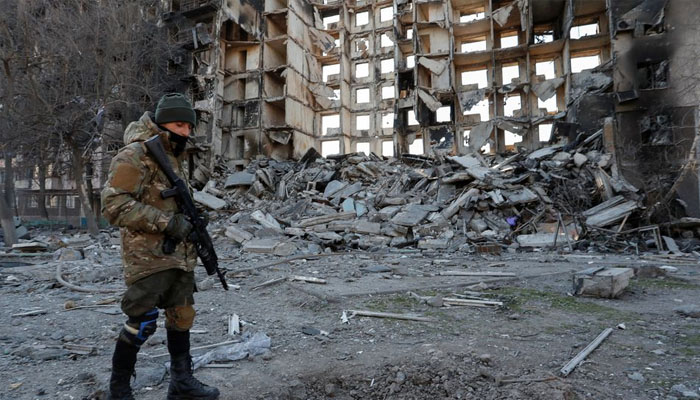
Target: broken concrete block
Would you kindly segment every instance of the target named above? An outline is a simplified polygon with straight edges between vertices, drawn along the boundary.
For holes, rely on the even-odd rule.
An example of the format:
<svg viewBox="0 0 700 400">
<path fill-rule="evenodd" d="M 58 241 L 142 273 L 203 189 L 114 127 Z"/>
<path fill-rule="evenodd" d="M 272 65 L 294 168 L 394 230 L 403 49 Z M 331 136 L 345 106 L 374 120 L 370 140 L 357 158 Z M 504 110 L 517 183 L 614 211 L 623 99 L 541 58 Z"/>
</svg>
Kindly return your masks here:
<svg viewBox="0 0 700 400">
<path fill-rule="evenodd" d="M 553 233 L 538 233 L 536 234 L 529 234 L 521 235 L 517 236 L 516 240 L 521 247 L 549 247 L 554 246 L 554 241 L 555 237 Z M 557 241 L 557 246 L 562 246 L 566 244 L 566 236 L 560 232 Z"/>
<path fill-rule="evenodd" d="M 297 249 L 295 244 L 290 242 L 281 242 L 275 239 L 254 239 L 246 242 L 243 246 L 244 251 L 255 253 L 270 254 L 274 254 L 280 256 L 287 256 L 293 254 Z"/>
<path fill-rule="evenodd" d="M 353 199 L 352 198 L 348 198 L 342 202 L 341 206 L 344 212 L 354 212 L 355 210 L 355 203 Z"/>
<path fill-rule="evenodd" d="M 381 219 L 379 220 L 386 221 L 387 221 L 395 215 L 401 210 L 401 206 L 388 206 L 381 209 L 377 212 L 377 217 Z"/>
<path fill-rule="evenodd" d="M 277 245 L 273 250 L 273 254 L 277 255 L 278 256 L 289 256 L 293 254 L 297 251 L 297 245 L 291 242 L 282 242 Z"/>
<path fill-rule="evenodd" d="M 384 235 L 394 237 L 405 237 L 408 233 L 409 228 L 404 226 L 387 223 L 382 226 L 381 233 Z"/>
<path fill-rule="evenodd" d="M 561 161 L 568 162 L 571 158 L 571 154 L 567 152 L 562 151 L 555 154 L 552 158 L 553 161 Z"/>
<path fill-rule="evenodd" d="M 353 225 L 351 229 L 352 232 L 363 234 L 380 234 L 381 230 L 381 224 L 373 222 L 365 221 L 356 221 Z"/>
<path fill-rule="evenodd" d="M 193 196 L 194 201 L 214 210 L 218 210 L 227 206 L 227 202 L 215 196 L 205 192 L 198 191 L 194 191 Z"/>
<path fill-rule="evenodd" d="M 314 234 L 320 239 L 325 240 L 323 241 L 339 242 L 343 240 L 342 236 L 334 232 L 326 231 L 328 232 L 319 232 Z"/>
<path fill-rule="evenodd" d="M 329 182 L 326 187 L 324 191 L 323 195 L 325 198 L 329 198 L 347 186 L 347 183 L 338 181 L 336 180 L 332 180 L 334 181 Z"/>
<path fill-rule="evenodd" d="M 349 231 L 352 227 L 354 222 L 352 221 L 332 221 L 327 225 L 327 229 L 330 231 L 339 232 Z"/>
<path fill-rule="evenodd" d="M 332 195 L 332 197 L 341 199 L 350 197 L 363 189 L 363 182 L 359 181 L 349 185 L 348 185 L 343 188 Z"/>
<path fill-rule="evenodd" d="M 408 239 L 402 236 L 400 237 L 393 237 L 390 243 L 391 248 L 392 247 L 402 247 L 406 245 L 409 241 Z"/>
<path fill-rule="evenodd" d="M 243 247 L 244 251 L 255 253 L 272 254 L 276 246 L 280 243 L 279 240 L 271 239 L 254 239 L 246 242 Z"/>
<path fill-rule="evenodd" d="M 573 293 L 576 295 L 585 295 L 606 298 L 615 298 L 619 296 L 629 284 L 629 280 L 634 276 L 634 270 L 631 268 L 616 268 L 594 267 L 575 273 L 573 277 Z"/>
<path fill-rule="evenodd" d="M 19 243 L 12 245 L 12 250 L 17 250 L 21 252 L 43 252 L 48 250 L 48 245 L 44 243 L 33 241 L 35 242 Z"/>
<path fill-rule="evenodd" d="M 254 236 L 250 233 L 238 227 L 234 226 L 228 226 L 225 231 L 225 236 L 233 240 L 238 243 L 243 243 L 249 240 L 253 239 Z"/>
<path fill-rule="evenodd" d="M 255 178 L 255 174 L 253 174 L 243 171 L 237 172 L 229 176 L 224 184 L 224 188 L 229 188 L 239 186 L 249 186 L 253 184 Z"/>
<path fill-rule="evenodd" d="M 439 187 L 437 197 L 437 203 L 443 204 L 451 200 L 455 197 L 456 193 L 456 185 L 444 184 Z"/>
<path fill-rule="evenodd" d="M 368 210 L 368 209 L 364 202 L 360 201 L 356 202 L 355 203 L 355 210 L 357 217 L 361 217 L 366 214 L 367 214 Z"/>
<path fill-rule="evenodd" d="M 580 168 L 583 165 L 588 161 L 588 157 L 580 153 L 575 153 L 573 157 L 573 160 L 576 166 Z"/>
<path fill-rule="evenodd" d="M 305 231 L 303 229 L 299 228 L 288 227 L 284 229 L 284 233 L 291 236 L 301 236 L 305 235 Z"/>
<path fill-rule="evenodd" d="M 442 210 L 442 214 L 444 218 L 448 219 L 450 218 L 459 211 L 459 209 L 465 206 L 473 200 L 477 198 L 480 193 L 478 189 L 473 188 L 464 193 L 457 199 L 452 202 L 449 206 Z"/>
<path fill-rule="evenodd" d="M 448 248 L 449 244 L 449 239 L 445 238 L 438 238 L 436 239 L 423 239 L 419 240 L 418 244 L 418 248 L 423 249 L 429 249 L 433 250 L 444 249 Z"/>
<path fill-rule="evenodd" d="M 254 220 L 264 227 L 267 228 L 273 229 L 279 232 L 283 232 L 282 227 L 276 219 L 269 214 L 266 214 L 259 210 L 256 210 L 249 216 Z"/>
<path fill-rule="evenodd" d="M 23 239 L 27 240 L 30 239 L 29 231 L 28 230 L 25 226 L 21 225 L 17 227 L 16 228 L 16 235 L 18 239 Z"/>
<path fill-rule="evenodd" d="M 403 208 L 402 211 L 395 215 L 390 221 L 394 224 L 406 226 L 415 226 L 422 222 L 427 216 L 429 211 L 423 207 L 419 205 L 412 204 Z"/>
<path fill-rule="evenodd" d="M 375 247 L 386 247 L 391 242 L 391 238 L 384 236 L 375 235 L 371 236 L 365 236 L 361 237 L 358 243 L 358 246 L 363 249 L 367 249 Z"/>
<path fill-rule="evenodd" d="M 62 248 L 55 251 L 53 255 L 53 259 L 59 261 L 75 261 L 83 259 L 83 255 L 80 251 L 73 249 L 66 248 Z"/>
</svg>

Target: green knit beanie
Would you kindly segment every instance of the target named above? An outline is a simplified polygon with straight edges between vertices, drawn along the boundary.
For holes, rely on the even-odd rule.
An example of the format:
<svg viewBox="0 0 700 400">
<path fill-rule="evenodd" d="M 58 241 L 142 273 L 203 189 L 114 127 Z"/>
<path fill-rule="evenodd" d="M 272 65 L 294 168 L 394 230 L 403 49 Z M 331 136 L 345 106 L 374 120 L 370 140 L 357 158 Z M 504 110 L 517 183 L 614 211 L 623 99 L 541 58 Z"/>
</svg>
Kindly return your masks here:
<svg viewBox="0 0 700 400">
<path fill-rule="evenodd" d="M 158 124 L 162 124 L 170 122 L 189 122 L 194 127 L 196 124 L 196 114 L 191 104 L 184 95 L 177 93 L 171 93 L 163 96 L 158 102 L 155 113 L 155 122 Z"/>
</svg>

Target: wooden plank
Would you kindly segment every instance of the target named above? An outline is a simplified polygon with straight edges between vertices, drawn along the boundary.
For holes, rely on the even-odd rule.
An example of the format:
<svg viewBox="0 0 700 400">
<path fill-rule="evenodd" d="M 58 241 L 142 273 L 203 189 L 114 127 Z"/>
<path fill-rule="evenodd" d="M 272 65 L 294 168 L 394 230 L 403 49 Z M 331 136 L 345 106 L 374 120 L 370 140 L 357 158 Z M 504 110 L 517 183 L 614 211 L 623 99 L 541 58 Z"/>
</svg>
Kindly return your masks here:
<svg viewBox="0 0 700 400">
<path fill-rule="evenodd" d="M 580 352 L 561 369 L 560 372 L 563 376 L 567 376 L 593 351 L 612 333 L 613 329 L 611 328 L 606 328 L 598 337 L 585 348 Z"/>
<path fill-rule="evenodd" d="M 300 281 L 309 283 L 320 284 L 325 284 L 328 282 L 324 279 L 313 277 L 298 276 L 294 276 L 289 279 L 292 281 Z"/>
<path fill-rule="evenodd" d="M 498 301 L 484 300 L 469 299 L 449 298 L 443 298 L 444 304 L 456 305 L 477 306 L 503 306 L 503 302 Z"/>
<path fill-rule="evenodd" d="M 403 314 L 390 313 L 380 312 L 367 311 L 363 310 L 347 310 L 347 313 L 350 313 L 351 317 L 354 316 L 360 316 L 380 318 L 386 318 L 404 320 L 423 322 L 435 322 L 435 320 L 426 317 L 418 316 Z"/>
<path fill-rule="evenodd" d="M 233 314 L 228 317 L 228 335 L 231 336 L 235 336 L 240 334 L 240 320 L 238 315 L 237 314 Z"/>
<path fill-rule="evenodd" d="M 444 276 L 478 276 L 501 277 L 513 277 L 518 276 L 514 273 L 504 272 L 484 272 L 454 271 L 442 271 L 438 274 Z"/>
</svg>

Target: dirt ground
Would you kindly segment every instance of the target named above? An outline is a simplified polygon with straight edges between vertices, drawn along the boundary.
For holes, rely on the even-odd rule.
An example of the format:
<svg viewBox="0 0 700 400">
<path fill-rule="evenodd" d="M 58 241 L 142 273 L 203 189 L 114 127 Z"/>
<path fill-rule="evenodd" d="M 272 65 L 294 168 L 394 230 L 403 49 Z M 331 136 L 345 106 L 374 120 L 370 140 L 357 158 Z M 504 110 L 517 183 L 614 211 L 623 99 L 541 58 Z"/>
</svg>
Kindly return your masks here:
<svg viewBox="0 0 700 400">
<path fill-rule="evenodd" d="M 220 388 L 223 399 L 652 399 L 690 398 L 700 392 L 700 321 L 674 312 L 678 306 L 700 305 L 700 265 L 697 260 L 649 255 L 632 256 L 582 253 L 528 252 L 493 256 L 402 250 L 381 253 L 357 252 L 298 260 L 246 273 L 233 272 L 277 259 L 273 256 L 251 255 L 219 243 L 221 266 L 228 270 L 228 283 L 238 287 L 226 292 L 199 267 L 197 273 L 201 291 L 195 295 L 197 314 L 192 335 L 193 347 L 236 339 L 228 335 L 227 316 L 236 313 L 243 322 L 242 332 L 263 332 L 271 338 L 271 350 L 263 355 L 196 370 L 197 377 Z M 60 286 L 55 279 L 57 262 L 47 257 L 3 257 L 0 277 L 0 399 L 103 399 L 116 335 L 125 318 L 118 310 L 118 293 L 83 293 Z M 619 300 L 571 297 L 571 272 L 594 266 L 675 266 L 679 270 L 664 277 L 636 277 Z M 123 288 L 118 250 L 97 244 L 86 250 L 85 260 L 60 262 L 65 277 L 77 285 L 96 288 Z M 140 351 L 135 386 L 137 399 L 165 399 L 167 382 L 165 332 L 162 326 Z M 505 303 L 499 308 L 433 307 L 408 293 L 422 296 L 475 294 Z M 561 377 L 558 370 L 609 326 L 614 332 L 566 378 Z M 355 316 L 345 323 L 340 319 L 344 310 L 411 313 L 432 319 L 431 323 Z M 253 290 L 255 286 L 272 279 L 296 275 L 327 279 L 326 284 L 283 281 Z M 516 277 L 439 276 L 438 272 L 457 269 L 475 272 L 514 273 Z M 76 354 L 76 345 L 87 345 L 87 354 Z M 70 306 L 101 306 L 65 310 L 67 301 Z"/>
</svg>

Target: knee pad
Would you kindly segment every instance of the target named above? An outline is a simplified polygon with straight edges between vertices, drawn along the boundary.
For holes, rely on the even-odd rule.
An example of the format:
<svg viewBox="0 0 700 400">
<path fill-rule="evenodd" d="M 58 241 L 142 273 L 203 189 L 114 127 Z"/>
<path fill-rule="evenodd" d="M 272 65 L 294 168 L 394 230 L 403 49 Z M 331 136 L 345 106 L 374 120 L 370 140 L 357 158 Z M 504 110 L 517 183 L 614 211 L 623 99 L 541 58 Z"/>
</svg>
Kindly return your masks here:
<svg viewBox="0 0 700 400">
<path fill-rule="evenodd" d="M 187 305 L 185 306 L 178 306 L 166 309 L 166 328 L 181 331 L 188 331 L 193 325 L 194 318 L 196 313 L 192 305 Z"/>
<path fill-rule="evenodd" d="M 155 308 L 142 315 L 134 317 L 129 317 L 128 321 L 125 324 L 119 337 L 124 339 L 128 342 L 136 346 L 141 346 L 148 338 L 154 334 L 157 328 L 157 319 L 159 314 L 158 309 Z"/>
</svg>

